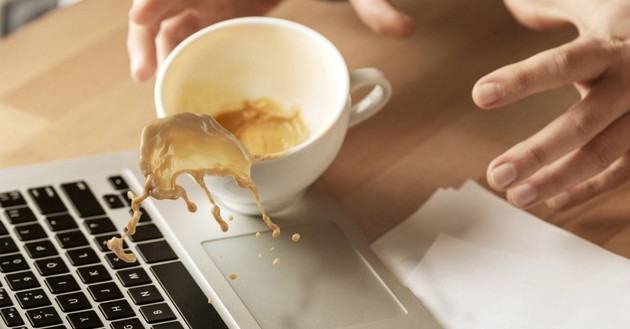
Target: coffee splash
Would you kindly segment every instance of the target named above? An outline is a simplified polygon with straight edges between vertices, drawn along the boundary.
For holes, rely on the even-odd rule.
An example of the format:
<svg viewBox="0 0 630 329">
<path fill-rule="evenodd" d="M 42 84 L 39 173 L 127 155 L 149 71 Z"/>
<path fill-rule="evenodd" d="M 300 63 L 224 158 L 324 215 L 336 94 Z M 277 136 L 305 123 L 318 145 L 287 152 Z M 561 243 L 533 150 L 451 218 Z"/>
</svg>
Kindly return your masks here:
<svg viewBox="0 0 630 329">
<path fill-rule="evenodd" d="M 129 196 L 132 200 L 133 218 L 128 222 L 126 232 L 119 238 L 114 237 L 107 242 L 107 246 L 124 262 L 136 262 L 136 255 L 123 251 L 123 239 L 134 234 L 141 215 L 140 204 L 149 197 L 157 199 L 174 199 L 183 198 L 190 212 L 195 212 L 197 207 L 188 197 L 184 188 L 176 183 L 176 178 L 181 174 L 190 174 L 205 193 L 212 205 L 212 214 L 223 231 L 228 231 L 228 225 L 222 217 L 219 208 L 203 180 L 205 175 L 218 176 L 232 176 L 238 187 L 250 189 L 266 224 L 273 231 L 272 236 L 279 237 L 280 229 L 266 214 L 261 204 L 257 189 L 251 178 L 250 171 L 252 162 L 256 160 L 237 138 L 225 129 L 209 115 L 201 115 L 185 112 L 155 120 L 143 129 L 141 142 L 139 163 L 146 180 L 142 193 L 136 197 L 130 192 Z"/>
</svg>

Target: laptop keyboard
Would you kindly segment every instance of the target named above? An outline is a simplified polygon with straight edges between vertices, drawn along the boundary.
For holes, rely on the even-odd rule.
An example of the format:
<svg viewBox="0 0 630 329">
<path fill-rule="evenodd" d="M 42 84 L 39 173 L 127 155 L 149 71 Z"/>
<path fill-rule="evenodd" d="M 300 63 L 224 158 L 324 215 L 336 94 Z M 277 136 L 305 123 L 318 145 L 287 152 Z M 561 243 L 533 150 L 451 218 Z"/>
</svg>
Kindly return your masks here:
<svg viewBox="0 0 630 329">
<path fill-rule="evenodd" d="M 139 261 L 130 264 L 122 261 L 106 247 L 106 241 L 115 236 L 120 237 L 118 229 L 108 216 L 107 211 L 125 208 L 131 213 L 130 203 L 126 196 L 129 187 L 120 174 L 106 178 L 112 187 L 106 191 L 92 191 L 85 181 L 68 182 L 55 186 L 50 185 L 9 191 L 0 191 L 0 298 L 0 323 L 10 328 L 100 328 L 125 329 L 148 328 L 163 329 L 186 328 L 227 328 L 212 305 L 208 303 L 206 297 L 145 209 L 136 233 L 130 240 L 131 249 L 125 242 L 126 251 L 132 250 L 139 256 Z M 61 199 L 69 200 L 68 204 Z"/>
</svg>

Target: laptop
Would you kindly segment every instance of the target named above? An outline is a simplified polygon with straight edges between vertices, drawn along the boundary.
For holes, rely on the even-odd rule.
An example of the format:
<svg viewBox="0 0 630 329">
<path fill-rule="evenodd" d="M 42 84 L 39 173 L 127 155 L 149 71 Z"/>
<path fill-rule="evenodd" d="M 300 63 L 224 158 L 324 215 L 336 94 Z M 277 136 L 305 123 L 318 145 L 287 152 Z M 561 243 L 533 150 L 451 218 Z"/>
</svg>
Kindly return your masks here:
<svg viewBox="0 0 630 329">
<path fill-rule="evenodd" d="M 126 249 L 138 255 L 138 262 L 130 264 L 123 262 L 107 249 L 104 242 L 123 231 L 131 215 L 127 191 L 140 192 L 145 181 L 138 168 L 138 152 L 118 153 L 0 170 L 0 327 L 19 328 L 156 328 L 269 328 L 274 329 L 375 328 L 439 328 L 438 324 L 407 288 L 401 285 L 368 248 L 367 241 L 331 197 L 315 183 L 300 201 L 271 217 L 282 229 L 281 237 L 274 239 L 260 217 L 251 217 L 223 208 L 221 213 L 233 216 L 228 232 L 222 232 L 210 214 L 211 207 L 204 194 L 190 177 L 183 175 L 178 178 L 198 207 L 196 214 L 188 212 L 182 200 L 146 200 L 142 205 L 144 214 L 134 236 L 126 241 Z M 291 239 L 296 232 L 301 239 Z"/>
</svg>

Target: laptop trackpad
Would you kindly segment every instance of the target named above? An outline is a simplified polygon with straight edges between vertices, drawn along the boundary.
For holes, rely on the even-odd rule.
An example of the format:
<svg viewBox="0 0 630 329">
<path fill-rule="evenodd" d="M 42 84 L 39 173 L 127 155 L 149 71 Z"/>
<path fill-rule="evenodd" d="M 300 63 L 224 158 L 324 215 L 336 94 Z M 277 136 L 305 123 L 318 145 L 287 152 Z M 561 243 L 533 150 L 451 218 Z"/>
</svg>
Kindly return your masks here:
<svg viewBox="0 0 630 329">
<path fill-rule="evenodd" d="M 262 328 L 333 328 L 376 321 L 402 315 L 406 313 L 400 304 L 357 252 L 333 222 L 326 221 L 286 229 L 279 238 L 273 239 L 268 231 L 258 238 L 254 234 L 206 242 L 202 245 Z M 302 238 L 297 242 L 293 242 L 290 236 L 298 232 Z M 281 263 L 273 267 L 272 262 L 277 256 Z"/>
</svg>

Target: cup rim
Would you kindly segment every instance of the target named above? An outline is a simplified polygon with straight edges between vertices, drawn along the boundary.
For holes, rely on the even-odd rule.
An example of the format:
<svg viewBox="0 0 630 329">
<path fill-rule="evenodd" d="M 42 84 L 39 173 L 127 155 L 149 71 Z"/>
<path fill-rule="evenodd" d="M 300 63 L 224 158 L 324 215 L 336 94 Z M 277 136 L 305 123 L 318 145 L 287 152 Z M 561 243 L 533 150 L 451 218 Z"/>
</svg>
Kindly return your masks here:
<svg viewBox="0 0 630 329">
<path fill-rule="evenodd" d="M 154 90 L 154 101 L 158 117 L 161 118 L 167 116 L 162 99 L 163 80 L 172 63 L 178 55 L 188 46 L 212 31 L 227 28 L 234 26 L 253 25 L 272 25 L 284 27 L 296 30 L 309 36 L 329 49 L 344 69 L 340 77 L 344 79 L 342 86 L 342 95 L 348 95 L 340 99 L 335 115 L 331 117 L 319 131 L 310 135 L 306 141 L 283 151 L 265 154 L 255 154 L 256 163 L 284 157 L 297 152 L 309 146 L 328 132 L 340 118 L 344 111 L 349 98 L 349 89 L 350 81 L 347 64 L 340 52 L 334 44 L 320 33 L 311 28 L 299 23 L 284 19 L 272 17 L 258 16 L 252 16 L 250 17 L 242 17 L 225 20 L 208 26 L 192 34 L 175 47 L 167 57 L 158 70 Z"/>
</svg>

